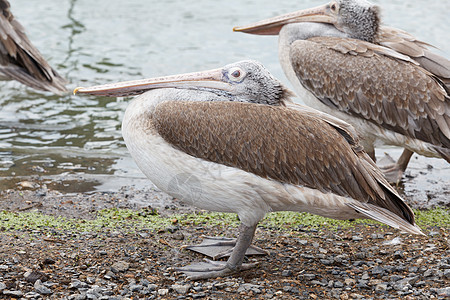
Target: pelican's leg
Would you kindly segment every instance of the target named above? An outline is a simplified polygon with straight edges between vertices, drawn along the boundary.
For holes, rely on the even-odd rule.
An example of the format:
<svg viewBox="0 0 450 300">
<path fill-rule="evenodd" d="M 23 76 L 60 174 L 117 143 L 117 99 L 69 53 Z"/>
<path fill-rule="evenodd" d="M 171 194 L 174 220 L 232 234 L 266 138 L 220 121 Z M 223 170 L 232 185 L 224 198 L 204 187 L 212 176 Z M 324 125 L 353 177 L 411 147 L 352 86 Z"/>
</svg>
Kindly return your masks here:
<svg viewBox="0 0 450 300">
<path fill-rule="evenodd" d="M 401 181 L 403 174 L 406 169 L 409 162 L 414 152 L 411 151 L 405 148 L 401 155 L 396 163 L 395 162 L 393 163 L 382 166 L 380 166 L 380 168 L 383 172 L 385 176 L 388 181 L 389 182 L 393 184 L 397 184 Z M 392 161 L 393 162 L 392 158 L 389 157 Z"/>
<path fill-rule="evenodd" d="M 243 264 L 245 254 L 251 243 L 256 229 L 256 224 L 253 226 L 247 226 L 241 223 L 239 227 L 239 235 L 235 245 L 229 258 L 226 262 L 206 260 L 206 262 L 194 263 L 176 270 L 182 272 L 187 275 L 188 279 L 195 280 L 219 277 L 243 270 L 249 269 L 255 266 L 257 263 L 249 264 Z"/>
</svg>

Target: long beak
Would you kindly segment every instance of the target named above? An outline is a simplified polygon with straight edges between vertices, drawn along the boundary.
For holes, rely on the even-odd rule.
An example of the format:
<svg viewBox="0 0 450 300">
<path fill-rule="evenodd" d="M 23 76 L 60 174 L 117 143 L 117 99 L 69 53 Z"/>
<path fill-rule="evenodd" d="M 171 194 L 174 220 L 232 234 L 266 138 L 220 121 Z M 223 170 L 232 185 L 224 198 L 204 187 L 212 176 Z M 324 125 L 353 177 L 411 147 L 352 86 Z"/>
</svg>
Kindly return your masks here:
<svg viewBox="0 0 450 300">
<path fill-rule="evenodd" d="M 329 4 L 327 4 L 312 8 L 298 11 L 267 19 L 251 24 L 244 26 L 233 27 L 233 31 L 239 32 L 243 32 L 251 34 L 264 35 L 278 35 L 280 31 L 283 26 L 290 23 L 309 22 L 331 23 L 335 23 L 336 19 L 330 12 Z"/>
<path fill-rule="evenodd" d="M 74 88 L 73 94 L 86 94 L 104 96 L 119 97 L 135 95 L 138 95 L 152 89 L 165 88 L 209 88 L 230 91 L 231 86 L 223 80 L 223 73 L 222 69 L 215 69 L 213 70 L 190 73 L 154 78 L 114 83 L 89 87 L 85 88 L 81 87 Z"/>
</svg>

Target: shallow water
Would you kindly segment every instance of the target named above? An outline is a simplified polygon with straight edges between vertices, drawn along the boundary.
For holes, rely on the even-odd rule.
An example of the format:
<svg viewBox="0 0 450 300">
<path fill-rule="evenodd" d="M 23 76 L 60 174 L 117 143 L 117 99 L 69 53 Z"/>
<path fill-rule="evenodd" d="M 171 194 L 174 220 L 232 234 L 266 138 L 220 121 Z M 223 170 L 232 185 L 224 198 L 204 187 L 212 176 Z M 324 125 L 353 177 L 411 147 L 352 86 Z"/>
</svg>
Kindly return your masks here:
<svg viewBox="0 0 450 300">
<path fill-rule="evenodd" d="M 209 69 L 247 58 L 259 60 L 277 77 L 290 86 L 278 63 L 277 38 L 273 36 L 260 37 L 231 32 L 233 26 L 245 24 L 283 13 L 323 4 L 322 1 L 294 1 L 290 0 L 268 1 L 235 0 L 229 1 L 138 1 L 99 0 L 41 1 L 13 0 L 11 4 L 13 13 L 26 29 L 30 39 L 55 68 L 70 81 L 69 88 L 126 80 Z M 145 180 L 128 155 L 120 134 L 121 119 L 127 105 L 127 100 L 101 97 L 56 96 L 49 93 L 34 91 L 15 82 L 0 82 L 0 189 L 12 188 L 25 180 L 37 181 L 52 188 L 66 191 L 115 190 L 125 184 L 144 184 Z M 450 11 L 450 1 L 430 0 L 426 2 L 417 1 L 374 1 L 382 7 L 385 24 L 404 29 L 441 49 L 440 54 L 449 57 L 450 51 L 448 11 Z M 449 168 L 442 160 L 420 158 L 413 160 L 410 171 L 414 176 L 428 165 L 434 165 L 433 171 L 422 180 L 412 183 L 411 190 L 430 191 L 443 188 L 448 196 Z M 432 177 L 440 186 L 428 181 Z M 405 192 L 408 184 L 412 181 L 405 181 Z"/>
</svg>

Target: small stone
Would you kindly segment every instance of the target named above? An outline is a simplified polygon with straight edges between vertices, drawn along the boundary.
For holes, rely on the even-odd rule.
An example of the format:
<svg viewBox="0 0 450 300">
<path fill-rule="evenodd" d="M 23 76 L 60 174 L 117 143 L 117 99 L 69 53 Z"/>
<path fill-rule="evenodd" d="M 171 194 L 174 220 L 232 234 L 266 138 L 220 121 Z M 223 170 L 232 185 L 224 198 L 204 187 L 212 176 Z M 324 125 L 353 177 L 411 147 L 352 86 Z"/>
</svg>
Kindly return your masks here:
<svg viewBox="0 0 450 300">
<path fill-rule="evenodd" d="M 6 265 L 0 265 L 0 271 L 8 271 L 9 267 Z"/>
<path fill-rule="evenodd" d="M 50 289 L 43 285 L 40 279 L 38 279 L 34 284 L 34 288 L 36 291 L 38 293 L 42 295 L 48 295 L 53 293 Z"/>
<path fill-rule="evenodd" d="M 30 299 L 41 298 L 41 295 L 39 293 L 31 291 L 31 292 L 26 293 L 24 296 L 25 298 Z"/>
<path fill-rule="evenodd" d="M 85 283 L 80 281 L 81 280 L 74 280 L 70 283 L 69 288 L 70 289 L 74 289 L 87 288 L 88 286 L 89 285 Z"/>
<path fill-rule="evenodd" d="M 180 232 L 176 232 L 174 233 L 173 233 L 171 237 L 173 238 L 171 239 L 178 240 L 184 240 L 184 234 Z"/>
<path fill-rule="evenodd" d="M 307 245 L 308 243 L 308 241 L 306 240 L 299 240 L 298 243 L 303 246 Z"/>
<path fill-rule="evenodd" d="M 148 284 L 147 288 L 151 291 L 155 291 L 156 290 L 158 286 L 155 284 Z"/>
<path fill-rule="evenodd" d="M 336 288 L 340 288 L 344 287 L 344 284 L 342 282 L 338 281 L 337 281 L 335 282 L 334 283 L 334 287 Z"/>
<path fill-rule="evenodd" d="M 385 271 L 383 267 L 379 266 L 375 266 L 371 271 L 372 275 L 379 275 L 384 273 Z"/>
<path fill-rule="evenodd" d="M 14 290 L 3 290 L 3 295 L 8 295 L 16 297 L 21 297 L 23 296 L 23 292 Z"/>
<path fill-rule="evenodd" d="M 314 274 L 303 274 L 303 278 L 306 280 L 312 281 L 311 280 L 315 279 L 316 275 Z"/>
<path fill-rule="evenodd" d="M 40 271 L 27 271 L 24 275 L 25 280 L 29 282 L 34 284 L 37 280 L 46 281 L 48 280 L 48 276 L 44 273 Z"/>
<path fill-rule="evenodd" d="M 399 250 L 397 251 L 395 251 L 394 254 L 394 258 L 399 259 L 403 259 L 405 256 L 403 251 Z"/>
<path fill-rule="evenodd" d="M 192 286 L 190 284 L 182 285 L 175 284 L 170 287 L 179 294 L 184 295 L 189 291 Z"/>
<path fill-rule="evenodd" d="M 170 233 L 173 233 L 177 231 L 178 229 L 179 231 L 179 227 L 177 226 L 170 226 L 165 229 Z"/>
<path fill-rule="evenodd" d="M 123 261 L 117 261 L 119 262 L 115 262 L 111 267 L 111 271 L 115 273 L 128 271 L 130 263 Z"/>
<path fill-rule="evenodd" d="M 283 270 L 281 275 L 287 277 L 292 276 L 292 274 L 293 274 L 291 270 Z"/>
<path fill-rule="evenodd" d="M 355 241 L 359 241 L 363 240 L 363 238 L 359 236 L 352 236 L 352 240 Z"/>
<path fill-rule="evenodd" d="M 334 263 L 334 260 L 332 259 L 322 259 L 320 260 L 322 264 L 326 265 L 330 265 Z"/>
<path fill-rule="evenodd" d="M 259 290 L 263 287 L 262 286 L 248 283 L 245 283 L 240 285 L 237 291 L 238 293 L 252 291 L 255 293 L 260 293 L 261 291 Z"/>
<path fill-rule="evenodd" d="M 375 291 L 378 293 L 382 293 L 386 291 L 388 286 L 386 285 L 388 284 L 381 283 L 379 284 L 377 284 L 375 288 Z"/>
<path fill-rule="evenodd" d="M 42 262 L 42 264 L 46 265 L 50 265 L 55 264 L 55 260 L 54 260 L 50 258 L 45 258 Z"/>
<path fill-rule="evenodd" d="M 0 292 L 5 289 L 6 289 L 6 284 L 2 282 L 0 282 Z"/>
<path fill-rule="evenodd" d="M 158 295 L 160 296 L 164 296 L 168 294 L 169 293 L 169 289 L 159 289 L 158 291 Z"/>
<path fill-rule="evenodd" d="M 344 281 L 345 285 L 354 285 L 356 282 L 354 279 L 350 278 L 346 278 Z"/>
<path fill-rule="evenodd" d="M 450 287 L 445 287 L 447 288 L 438 289 L 437 292 L 438 296 L 445 297 L 450 297 Z"/>
<path fill-rule="evenodd" d="M 403 277 L 398 275 L 392 275 L 389 277 L 390 281 L 395 282 L 399 280 L 403 279 Z"/>
<path fill-rule="evenodd" d="M 143 285 L 137 284 L 130 284 L 129 286 L 129 290 L 133 292 L 139 292 L 143 289 Z"/>
<path fill-rule="evenodd" d="M 450 279 L 450 269 L 445 269 L 445 271 L 443 273 L 443 277 L 448 278 L 446 279 Z"/>
</svg>

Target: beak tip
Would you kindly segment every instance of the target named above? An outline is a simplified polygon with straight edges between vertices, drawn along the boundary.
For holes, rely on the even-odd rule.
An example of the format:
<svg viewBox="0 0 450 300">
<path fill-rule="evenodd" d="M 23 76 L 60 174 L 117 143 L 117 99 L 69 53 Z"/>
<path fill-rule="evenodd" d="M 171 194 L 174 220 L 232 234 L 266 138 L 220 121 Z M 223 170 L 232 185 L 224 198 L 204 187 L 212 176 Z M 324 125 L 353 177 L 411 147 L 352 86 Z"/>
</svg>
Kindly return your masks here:
<svg viewBox="0 0 450 300">
<path fill-rule="evenodd" d="M 82 87 L 76 87 L 73 91 L 73 95 L 75 95 L 82 89 L 84 88 Z"/>
</svg>

